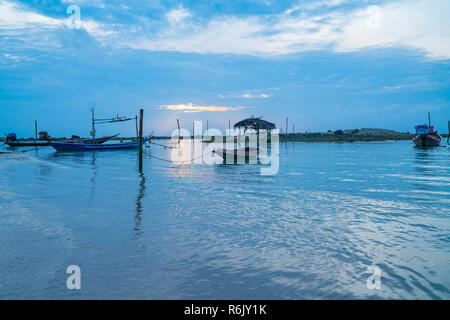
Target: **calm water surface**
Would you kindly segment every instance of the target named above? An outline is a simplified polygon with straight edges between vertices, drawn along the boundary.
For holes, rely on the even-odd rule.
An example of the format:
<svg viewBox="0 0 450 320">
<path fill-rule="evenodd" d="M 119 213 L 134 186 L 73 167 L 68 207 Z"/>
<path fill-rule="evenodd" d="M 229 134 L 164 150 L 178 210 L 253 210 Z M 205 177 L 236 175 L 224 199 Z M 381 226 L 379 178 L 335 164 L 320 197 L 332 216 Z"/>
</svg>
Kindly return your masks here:
<svg viewBox="0 0 450 320">
<path fill-rule="evenodd" d="M 427 299 L 450 298 L 450 148 L 419 150 L 406 141 L 374 143 L 289 143 L 280 145 L 280 170 L 276 176 L 261 176 L 256 165 L 177 165 L 145 156 L 143 173 L 138 172 L 136 151 L 113 151 L 74 153 L 55 152 L 52 148 L 32 149 L 23 155 L 0 155 L 0 299 L 109 298 L 166 299 L 301 299 L 420 298 Z M 67 290 L 65 269 L 72 263 L 81 267 L 81 290 Z M 369 290 L 366 285 L 367 267 L 376 264 L 381 270 L 381 290 Z M 167 150 L 152 145 L 150 153 L 167 159 Z"/>
</svg>

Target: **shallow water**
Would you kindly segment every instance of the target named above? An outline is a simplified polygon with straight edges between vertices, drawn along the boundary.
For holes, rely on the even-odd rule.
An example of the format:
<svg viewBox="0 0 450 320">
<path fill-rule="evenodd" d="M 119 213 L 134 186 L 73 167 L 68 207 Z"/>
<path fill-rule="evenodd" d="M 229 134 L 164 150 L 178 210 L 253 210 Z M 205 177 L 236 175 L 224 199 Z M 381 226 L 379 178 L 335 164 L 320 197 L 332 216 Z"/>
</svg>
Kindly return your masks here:
<svg viewBox="0 0 450 320">
<path fill-rule="evenodd" d="M 416 149 L 408 141 L 369 143 L 280 143 L 280 171 L 274 176 L 259 175 L 259 165 L 177 165 L 144 155 L 144 171 L 138 172 L 136 150 L 69 153 L 56 152 L 51 148 L 32 149 L 21 155 L 0 155 L 0 298 L 37 299 L 106 298 L 171 299 L 348 299 L 363 298 L 450 299 L 450 148 Z M 68 290 L 66 268 L 74 264 L 81 268 L 81 290 Z M 380 289 L 369 289 L 365 283 L 371 274 L 366 269 L 373 264 L 381 269 Z M 167 158 L 167 150 L 153 145 L 148 152 L 157 157 Z"/>
</svg>

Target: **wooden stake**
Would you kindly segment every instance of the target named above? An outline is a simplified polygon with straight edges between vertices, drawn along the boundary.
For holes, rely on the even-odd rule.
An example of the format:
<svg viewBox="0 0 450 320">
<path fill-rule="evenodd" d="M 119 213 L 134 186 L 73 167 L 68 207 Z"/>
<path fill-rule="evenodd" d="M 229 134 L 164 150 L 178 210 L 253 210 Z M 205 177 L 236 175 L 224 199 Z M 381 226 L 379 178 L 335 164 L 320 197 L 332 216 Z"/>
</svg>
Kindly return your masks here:
<svg viewBox="0 0 450 320">
<path fill-rule="evenodd" d="M 139 136 L 138 127 L 138 118 L 136 114 L 135 118 L 136 132 L 136 138 L 140 137 Z"/>
<path fill-rule="evenodd" d="M 450 121 L 448 121 L 448 131 L 447 144 L 449 144 L 450 136 Z"/>
<path fill-rule="evenodd" d="M 92 114 L 92 130 L 91 135 L 94 140 L 95 138 L 95 119 L 94 112 L 94 108 L 93 106 L 91 110 Z"/>
<path fill-rule="evenodd" d="M 286 117 L 286 128 L 285 126 L 286 130 L 285 143 L 287 141 L 288 129 L 288 117 Z"/>
<path fill-rule="evenodd" d="M 139 130 L 139 169 L 141 172 L 143 165 L 143 161 L 142 156 L 143 150 L 142 146 L 143 134 L 143 109 L 140 109 L 140 113 Z"/>
</svg>

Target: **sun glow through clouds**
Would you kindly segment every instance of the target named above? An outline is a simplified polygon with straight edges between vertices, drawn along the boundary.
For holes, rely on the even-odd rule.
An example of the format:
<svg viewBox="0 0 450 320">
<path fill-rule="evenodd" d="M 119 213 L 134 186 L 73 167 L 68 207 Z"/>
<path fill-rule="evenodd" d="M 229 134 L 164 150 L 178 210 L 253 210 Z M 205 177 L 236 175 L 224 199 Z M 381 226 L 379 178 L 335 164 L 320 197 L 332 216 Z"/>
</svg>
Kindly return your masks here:
<svg viewBox="0 0 450 320">
<path fill-rule="evenodd" d="M 244 108 L 246 107 L 239 106 L 235 107 L 225 106 L 200 106 L 190 103 L 186 104 L 168 105 L 161 105 L 159 109 L 177 111 L 182 111 L 186 113 L 205 112 L 215 112 L 236 111 Z"/>
</svg>

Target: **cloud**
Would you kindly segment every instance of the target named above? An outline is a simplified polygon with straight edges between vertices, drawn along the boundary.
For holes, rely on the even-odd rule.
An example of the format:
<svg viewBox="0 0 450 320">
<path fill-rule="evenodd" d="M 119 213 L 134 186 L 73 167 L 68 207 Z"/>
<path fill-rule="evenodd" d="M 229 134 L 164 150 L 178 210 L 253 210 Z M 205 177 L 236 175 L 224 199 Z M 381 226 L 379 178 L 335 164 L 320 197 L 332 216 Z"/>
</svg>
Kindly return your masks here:
<svg viewBox="0 0 450 320">
<path fill-rule="evenodd" d="M 206 112 L 215 112 L 236 111 L 245 108 L 245 107 L 240 106 L 236 107 L 222 106 L 201 106 L 195 105 L 191 103 L 186 103 L 188 104 L 168 105 L 162 105 L 161 104 L 160 109 L 164 110 L 181 111 L 186 112 L 184 113 Z"/>
<path fill-rule="evenodd" d="M 244 93 L 246 94 L 234 95 L 221 95 L 223 94 L 217 95 L 221 98 L 243 98 L 247 99 L 252 98 L 268 98 L 272 96 L 268 94 L 256 94 Z"/>
<path fill-rule="evenodd" d="M 450 2 L 445 0 L 405 0 L 378 6 L 371 6 L 350 10 L 337 10 L 320 14 L 310 14 L 303 12 L 292 15 L 293 11 L 288 11 L 282 14 L 267 16 L 249 16 L 245 17 L 229 16 L 219 16 L 202 24 L 189 21 L 183 30 L 176 26 L 171 25 L 162 31 L 159 36 L 136 40 L 127 44 L 134 48 L 152 51 L 172 51 L 222 54 L 226 53 L 265 56 L 283 55 L 312 50 L 332 50 L 336 52 L 347 52 L 358 51 L 370 48 L 388 48 L 395 47 L 410 48 L 424 52 L 427 57 L 438 59 L 450 59 L 450 19 L 446 16 L 450 9 Z M 322 6 L 333 7 L 346 2 L 344 1 L 323 1 L 314 5 L 318 7 Z"/>
<path fill-rule="evenodd" d="M 92 7 L 105 8 L 105 3 L 101 0 L 61 0 L 62 2 L 68 5 L 73 5 L 73 4 L 81 6 Z"/>
<path fill-rule="evenodd" d="M 18 4 L 7 1 L 0 1 L 0 28 L 3 31 L 10 30 L 27 29 L 33 27 L 53 28 L 57 28 L 62 26 L 64 22 L 58 19 L 51 18 L 37 13 L 32 12 L 28 10 L 23 6 Z"/>
<path fill-rule="evenodd" d="M 422 0 L 418 1 L 403 1 L 389 4 L 379 8 L 379 28 L 371 28 L 368 19 L 367 10 L 359 10 L 353 13 L 352 19 L 343 25 L 341 33 L 336 44 L 336 51 L 357 51 L 365 48 L 382 47 L 408 47 L 417 49 L 425 52 L 428 57 L 440 59 L 450 59 L 450 19 L 448 19 L 448 12 L 450 12 L 450 2 L 443 0 Z"/>
<path fill-rule="evenodd" d="M 412 106 L 408 107 L 407 113 L 411 114 L 416 113 L 421 113 L 426 114 L 426 112 L 435 111 L 450 107 L 449 103 L 441 100 L 441 99 L 437 100 L 431 101 L 429 103 L 423 104 L 419 104 Z"/>
<path fill-rule="evenodd" d="M 262 94 L 256 95 L 250 94 L 246 93 L 248 94 L 244 94 L 239 97 L 246 98 L 269 98 L 270 96 L 266 94 Z"/>
<path fill-rule="evenodd" d="M 70 25 L 68 18 L 70 17 L 69 13 L 66 18 L 54 18 L 32 11 L 27 7 L 21 4 L 8 1 L 4 1 L 0 0 L 0 35 L 15 37 L 16 40 L 22 40 L 23 48 L 40 46 L 45 47 L 59 47 L 58 38 L 50 31 L 68 30 L 74 27 Z M 118 32 L 113 29 L 118 25 L 113 24 L 107 25 L 103 24 L 91 19 L 86 19 L 82 17 L 77 26 L 77 28 L 83 29 L 93 37 L 98 40 L 102 41 L 106 36 L 109 39 Z"/>
<path fill-rule="evenodd" d="M 126 24 L 101 23 L 97 21 L 82 19 L 81 27 L 102 44 L 115 48 L 126 47 L 151 51 L 171 51 L 197 53 L 249 55 L 263 57 L 270 57 L 314 50 L 330 50 L 336 52 L 352 52 L 375 48 L 389 48 L 396 47 L 414 49 L 433 59 L 450 59 L 450 20 L 447 16 L 450 11 L 450 0 L 401 0 L 377 6 L 368 6 L 365 0 L 352 2 L 352 7 L 341 8 L 348 0 L 325 0 L 295 6 L 284 12 L 258 16 L 226 15 L 213 15 L 206 17 L 200 17 L 180 6 L 166 12 L 161 20 L 150 23 L 143 23 L 147 18 L 136 11 L 134 22 Z M 12 30 L 26 34 L 49 28 L 65 28 L 65 19 L 57 19 L 33 12 L 23 6 L 0 0 L 0 34 L 6 34 Z M 95 2 L 99 5 L 104 3 L 100 1 Z"/>
<path fill-rule="evenodd" d="M 169 23 L 169 24 L 174 25 L 182 23 L 186 18 L 190 16 L 190 12 L 182 7 L 181 6 L 176 9 L 170 10 L 170 11 L 166 13 L 166 17 Z"/>
<path fill-rule="evenodd" d="M 287 15 L 297 11 L 302 10 L 315 10 L 320 8 L 324 8 L 336 7 L 349 2 L 349 0 L 324 0 L 320 1 L 302 3 L 298 4 L 287 10 L 286 11 Z"/>
</svg>

